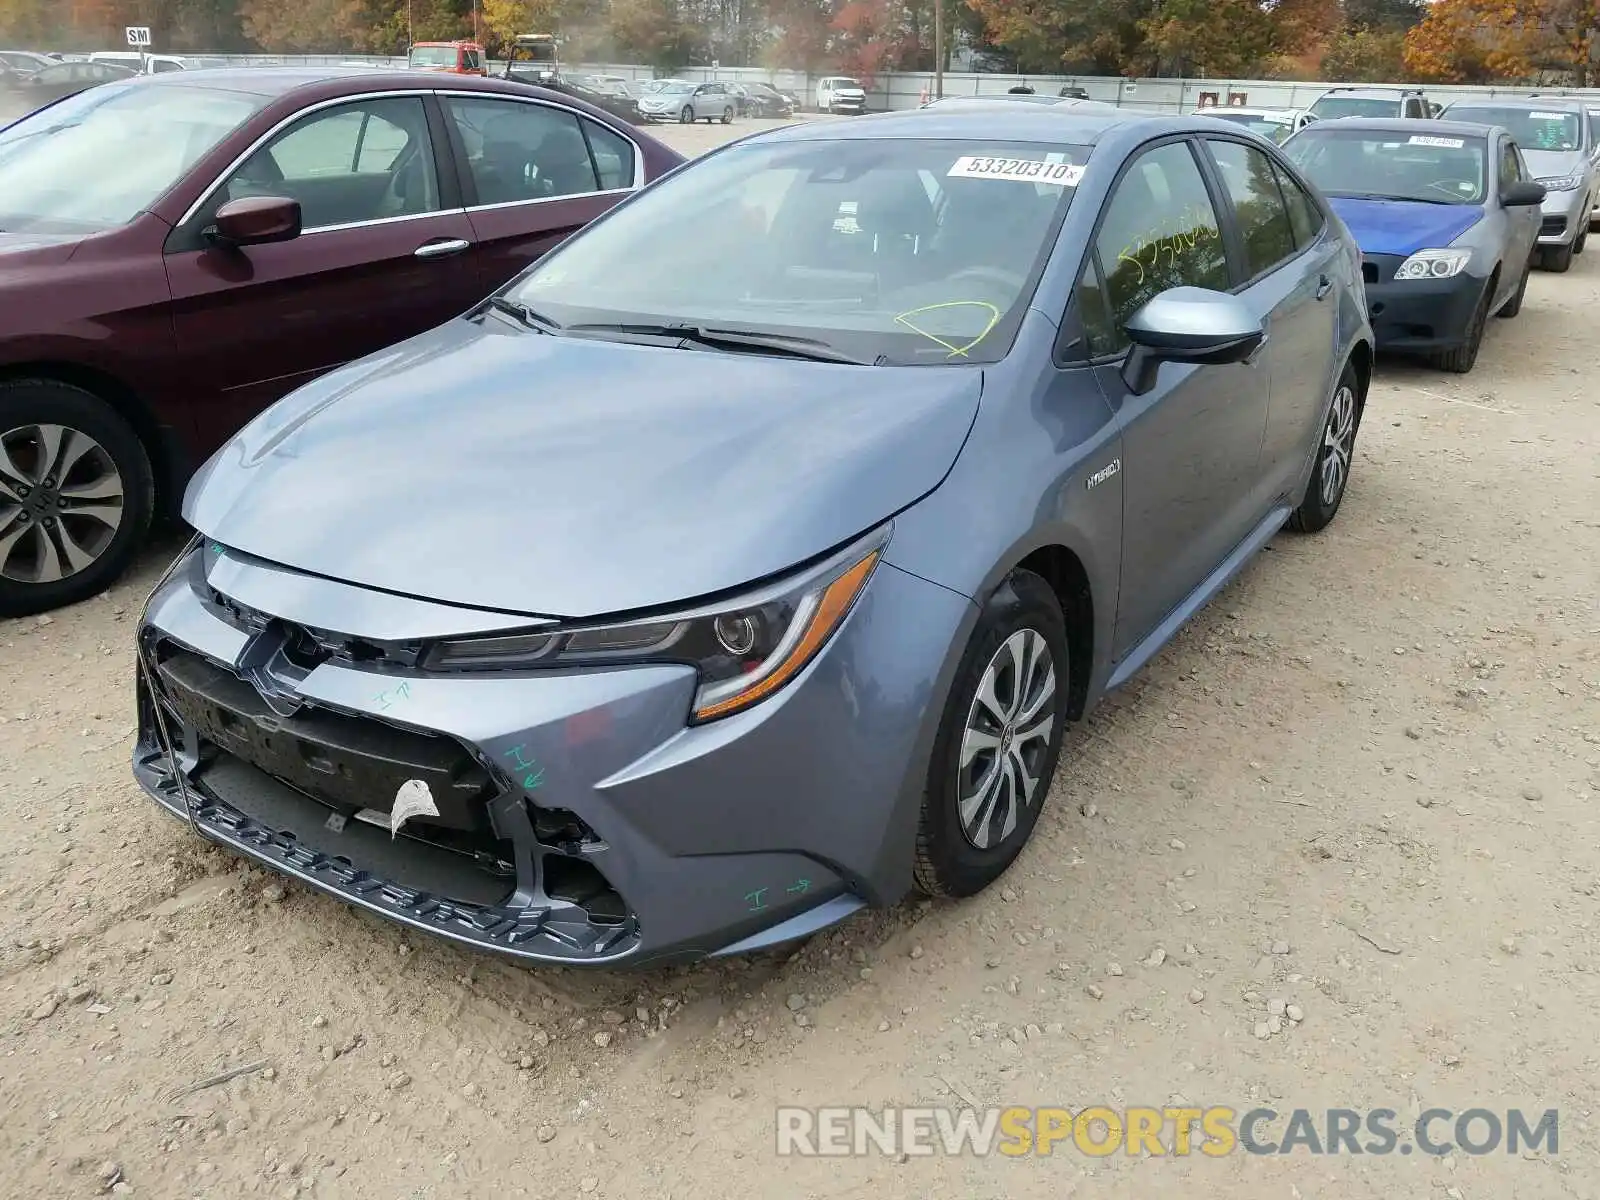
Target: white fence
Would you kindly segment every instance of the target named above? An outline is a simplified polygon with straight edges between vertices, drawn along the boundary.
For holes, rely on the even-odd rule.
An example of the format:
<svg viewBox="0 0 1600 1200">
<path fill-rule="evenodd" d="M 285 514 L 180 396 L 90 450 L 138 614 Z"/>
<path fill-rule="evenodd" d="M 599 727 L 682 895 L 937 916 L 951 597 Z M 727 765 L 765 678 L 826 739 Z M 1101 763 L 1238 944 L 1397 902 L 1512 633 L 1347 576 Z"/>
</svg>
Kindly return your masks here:
<svg viewBox="0 0 1600 1200">
<path fill-rule="evenodd" d="M 1002 95 L 1015 85 L 1027 84 L 1042 94 L 1054 94 L 1065 84 L 1083 88 L 1092 99 L 1138 110 L 1169 113 L 1188 112 L 1201 105 L 1202 99 L 1271 107 L 1306 107 L 1331 87 L 1342 86 L 1334 83 L 1250 80 L 1040 76 L 1025 76 L 988 73 L 946 73 L 943 78 L 944 96 Z M 691 67 L 675 73 L 677 78 L 731 82 L 764 82 L 799 96 L 807 106 L 815 102 L 815 82 L 825 76 L 798 71 L 739 68 Z M 889 73 L 878 76 L 869 90 L 868 107 L 875 110 L 916 108 L 924 93 L 934 94 L 933 73 Z M 1600 89 L 1445 86 L 1424 87 L 1429 99 L 1445 104 L 1458 100 L 1539 95 L 1584 97 L 1600 102 Z M 322 55 L 279 56 L 236 55 L 222 56 L 236 62 L 266 65 L 359 63 L 404 68 L 405 58 Z M 632 64 L 566 64 L 564 69 L 574 73 L 610 74 L 629 79 L 648 79 L 657 74 L 651 67 Z M 504 63 L 487 63 L 492 73 L 499 73 Z"/>
</svg>

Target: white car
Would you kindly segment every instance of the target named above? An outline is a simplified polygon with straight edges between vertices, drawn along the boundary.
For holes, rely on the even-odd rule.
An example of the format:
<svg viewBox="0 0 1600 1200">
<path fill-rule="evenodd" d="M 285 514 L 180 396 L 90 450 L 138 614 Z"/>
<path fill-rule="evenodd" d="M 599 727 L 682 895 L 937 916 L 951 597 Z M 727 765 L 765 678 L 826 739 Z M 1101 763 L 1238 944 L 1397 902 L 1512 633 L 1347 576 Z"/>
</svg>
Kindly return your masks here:
<svg viewBox="0 0 1600 1200">
<path fill-rule="evenodd" d="M 1207 105 L 1194 110 L 1194 115 L 1211 117 L 1243 126 L 1279 144 L 1319 118 L 1305 109 Z"/>
<path fill-rule="evenodd" d="M 819 82 L 817 88 L 817 107 L 820 112 L 860 115 L 866 111 L 866 94 L 861 82 L 849 77 L 826 77 Z"/>
<path fill-rule="evenodd" d="M 145 54 L 135 51 L 95 51 L 86 56 L 90 62 L 102 62 L 128 67 L 143 74 L 152 74 L 224 66 L 228 65 L 227 60 L 220 58 L 201 58 L 190 56 L 155 54 Z"/>
</svg>

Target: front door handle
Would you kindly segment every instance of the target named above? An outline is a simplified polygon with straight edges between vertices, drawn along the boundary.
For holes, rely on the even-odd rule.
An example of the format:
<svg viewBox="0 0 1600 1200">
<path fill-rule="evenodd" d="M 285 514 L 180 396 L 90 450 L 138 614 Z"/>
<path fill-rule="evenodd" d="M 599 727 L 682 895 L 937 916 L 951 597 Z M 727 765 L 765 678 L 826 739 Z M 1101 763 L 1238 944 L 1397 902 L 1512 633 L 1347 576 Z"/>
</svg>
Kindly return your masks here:
<svg viewBox="0 0 1600 1200">
<path fill-rule="evenodd" d="M 467 240 L 459 238 L 433 241 L 426 243 L 415 250 L 414 256 L 420 259 L 431 259 L 456 254 L 470 248 L 471 243 Z"/>
<path fill-rule="evenodd" d="M 1334 285 L 1333 281 L 1326 275 L 1323 275 L 1319 279 L 1315 295 L 1316 300 L 1320 301 L 1326 299 L 1332 292 Z"/>
</svg>

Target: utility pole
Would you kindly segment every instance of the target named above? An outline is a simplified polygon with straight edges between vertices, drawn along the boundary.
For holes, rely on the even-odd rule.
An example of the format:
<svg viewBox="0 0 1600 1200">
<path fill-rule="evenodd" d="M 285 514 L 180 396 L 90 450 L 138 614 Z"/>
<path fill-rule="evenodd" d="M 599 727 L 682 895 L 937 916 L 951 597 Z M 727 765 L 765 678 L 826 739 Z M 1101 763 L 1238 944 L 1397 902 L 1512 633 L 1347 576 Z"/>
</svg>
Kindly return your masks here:
<svg viewBox="0 0 1600 1200">
<path fill-rule="evenodd" d="M 935 81 L 934 99 L 943 98 L 943 79 L 945 60 L 943 20 L 943 0 L 934 0 L 934 27 Z"/>
</svg>

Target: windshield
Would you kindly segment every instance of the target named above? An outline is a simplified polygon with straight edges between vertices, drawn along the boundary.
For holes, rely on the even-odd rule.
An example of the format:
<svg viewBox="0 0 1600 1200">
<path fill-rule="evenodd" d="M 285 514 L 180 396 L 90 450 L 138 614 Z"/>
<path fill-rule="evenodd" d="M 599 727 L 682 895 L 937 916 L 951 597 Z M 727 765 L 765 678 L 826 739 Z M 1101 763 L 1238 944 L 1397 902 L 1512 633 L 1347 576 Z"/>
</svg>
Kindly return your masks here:
<svg viewBox="0 0 1600 1200">
<path fill-rule="evenodd" d="M 1221 109 L 1206 109 L 1203 114 L 1243 126 L 1253 132 L 1279 143 L 1283 142 L 1291 131 L 1290 122 L 1255 114 L 1231 113 Z"/>
<path fill-rule="evenodd" d="M 1506 128 L 1524 151 L 1575 152 L 1583 145 L 1578 113 L 1549 110 L 1532 110 L 1525 108 L 1485 106 L 1451 106 L 1445 119 L 1501 126 Z"/>
<path fill-rule="evenodd" d="M 1321 119 L 1333 119 L 1345 117 L 1378 117 L 1399 116 L 1401 112 L 1401 102 L 1398 98 L 1376 97 L 1325 97 L 1317 100 L 1309 110 Z"/>
<path fill-rule="evenodd" d="M 411 48 L 409 59 L 411 66 L 434 67 L 454 67 L 458 60 L 457 48 L 449 46 L 419 47 Z"/>
<path fill-rule="evenodd" d="M 838 77 L 825 81 L 827 85 L 835 89 L 858 89 L 862 86 L 855 79 L 842 77 Z"/>
<path fill-rule="evenodd" d="M 692 91 L 695 85 L 691 83 L 683 82 L 672 82 L 664 85 L 659 89 L 662 93 L 675 94 L 686 93 Z"/>
<path fill-rule="evenodd" d="M 809 339 L 855 359 L 906 364 L 995 361 L 1006 353 L 1089 155 L 1087 147 L 921 139 L 751 144 L 717 153 L 655 185 L 563 245 L 512 285 L 506 296 L 559 323 L 684 324 Z M 699 232 L 690 240 L 681 234 L 690 223 Z"/>
<path fill-rule="evenodd" d="M 1486 193 L 1486 146 L 1483 138 L 1402 133 L 1382 130 L 1335 130 L 1312 127 L 1292 139 L 1285 146 L 1286 153 L 1316 186 L 1330 196 L 1369 197 L 1464 205 L 1482 204 Z"/>
<path fill-rule="evenodd" d="M 127 224 L 161 197 L 194 164 L 271 98 L 199 87 L 174 87 L 118 82 L 97 87 L 50 106 L 0 130 L 0 231 L 95 232 Z"/>
</svg>

